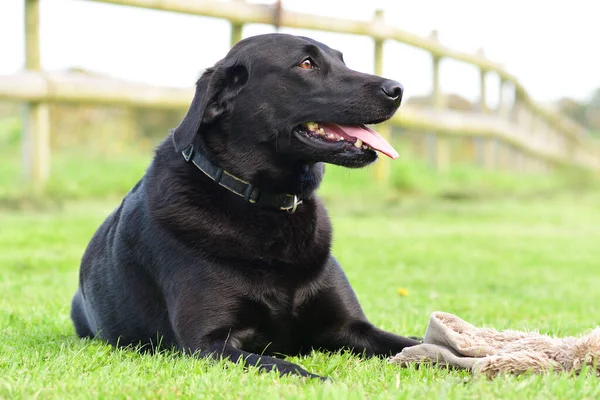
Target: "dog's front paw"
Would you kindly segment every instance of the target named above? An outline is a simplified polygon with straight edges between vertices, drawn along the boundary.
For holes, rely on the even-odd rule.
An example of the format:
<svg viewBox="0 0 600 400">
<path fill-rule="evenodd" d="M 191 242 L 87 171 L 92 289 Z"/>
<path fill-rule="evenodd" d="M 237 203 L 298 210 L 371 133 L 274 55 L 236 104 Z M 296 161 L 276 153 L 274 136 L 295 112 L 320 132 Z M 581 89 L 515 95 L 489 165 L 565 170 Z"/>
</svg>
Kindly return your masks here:
<svg viewBox="0 0 600 400">
<path fill-rule="evenodd" d="M 311 379 L 318 379 L 322 381 L 323 382 L 333 382 L 333 380 L 331 378 L 318 375 L 314 374 L 309 374 L 308 378 L 309 377 Z"/>
</svg>

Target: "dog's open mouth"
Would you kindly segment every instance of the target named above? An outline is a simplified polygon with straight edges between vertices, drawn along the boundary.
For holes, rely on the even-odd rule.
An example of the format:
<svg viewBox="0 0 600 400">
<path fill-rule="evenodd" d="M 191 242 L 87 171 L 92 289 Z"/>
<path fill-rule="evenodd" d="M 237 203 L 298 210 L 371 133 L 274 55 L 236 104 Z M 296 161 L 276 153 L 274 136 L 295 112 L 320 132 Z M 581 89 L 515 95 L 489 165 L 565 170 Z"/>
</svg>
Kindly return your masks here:
<svg viewBox="0 0 600 400">
<path fill-rule="evenodd" d="M 398 154 L 394 148 L 378 133 L 372 129 L 364 125 L 345 125 L 330 123 L 323 123 L 309 122 L 298 125 L 294 130 L 300 140 L 312 146 L 322 147 L 326 146 L 343 151 L 378 151 L 393 159 L 397 158 Z"/>
</svg>

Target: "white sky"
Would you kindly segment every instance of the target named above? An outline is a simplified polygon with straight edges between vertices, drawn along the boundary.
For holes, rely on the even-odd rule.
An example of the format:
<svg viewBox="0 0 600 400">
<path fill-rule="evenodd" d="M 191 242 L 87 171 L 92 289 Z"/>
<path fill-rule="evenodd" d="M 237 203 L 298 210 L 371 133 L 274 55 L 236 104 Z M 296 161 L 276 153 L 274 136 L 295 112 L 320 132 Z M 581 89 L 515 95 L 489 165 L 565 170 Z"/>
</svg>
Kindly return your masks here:
<svg viewBox="0 0 600 400">
<path fill-rule="evenodd" d="M 408 31 L 427 36 L 431 30 L 437 29 L 443 44 L 471 53 L 482 47 L 489 58 L 504 65 L 511 72 L 516 75 L 535 99 L 547 102 L 566 96 L 584 99 L 600 84 L 600 56 L 598 40 L 600 36 L 600 2 L 595 0 L 402 0 L 283 0 L 283 7 L 297 11 L 354 19 L 369 19 L 377 7 L 385 9 L 387 21 Z M 117 6 L 82 0 L 42 0 L 42 62 L 45 69 L 56 70 L 76 66 L 126 79 L 171 86 L 191 87 L 201 71 L 225 55 L 229 45 L 229 24 L 222 20 Z M 400 44 L 388 43 L 385 50 L 384 75 L 402 82 L 407 96 L 427 94 L 431 86 L 431 63 L 428 53 Z M 0 0 L 0 75 L 18 71 L 23 63 L 23 0 Z M 360 71 L 373 72 L 372 41 L 367 38 L 310 31 L 282 29 L 285 33 L 299 33 L 310 36 L 342 51 L 349 66 Z M 478 92 L 478 76 L 475 67 L 449 60 L 442 63 L 442 89 L 474 100 Z M 244 28 L 244 36 L 274 31 L 268 26 L 249 25 Z M 495 77 L 488 80 L 491 105 L 497 94 Z M 271 4 L 273 0 L 252 0 Z"/>
</svg>

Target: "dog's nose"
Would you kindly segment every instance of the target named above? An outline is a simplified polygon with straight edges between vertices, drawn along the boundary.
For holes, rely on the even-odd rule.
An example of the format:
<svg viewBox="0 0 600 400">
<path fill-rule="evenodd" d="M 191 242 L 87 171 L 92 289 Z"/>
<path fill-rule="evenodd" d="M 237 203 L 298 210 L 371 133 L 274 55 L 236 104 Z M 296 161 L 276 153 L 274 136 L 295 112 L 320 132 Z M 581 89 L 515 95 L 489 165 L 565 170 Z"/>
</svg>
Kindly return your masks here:
<svg viewBox="0 0 600 400">
<path fill-rule="evenodd" d="M 391 80 L 386 80 L 382 86 L 382 90 L 385 94 L 387 96 L 394 101 L 400 103 L 402 98 L 403 90 L 403 86 L 398 82 Z"/>
</svg>

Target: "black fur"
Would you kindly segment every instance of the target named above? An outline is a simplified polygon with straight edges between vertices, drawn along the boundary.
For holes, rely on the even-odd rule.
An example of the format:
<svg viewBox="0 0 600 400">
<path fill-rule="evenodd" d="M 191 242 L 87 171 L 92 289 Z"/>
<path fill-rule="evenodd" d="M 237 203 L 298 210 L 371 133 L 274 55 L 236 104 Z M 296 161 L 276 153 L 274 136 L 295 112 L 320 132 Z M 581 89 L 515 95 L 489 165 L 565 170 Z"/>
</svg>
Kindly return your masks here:
<svg viewBox="0 0 600 400">
<path fill-rule="evenodd" d="M 368 322 L 342 269 L 330 253 L 331 227 L 325 207 L 314 194 L 323 176 L 325 162 L 358 168 L 376 160 L 375 151 L 320 144 L 304 138 L 293 129 L 300 123 L 315 121 L 351 124 L 380 122 L 392 116 L 400 104 L 401 86 L 395 82 L 347 69 L 339 52 L 311 39 L 272 33 L 245 39 L 233 47 L 226 57 L 200 77 L 189 111 L 170 137 L 160 145 L 146 174 L 94 234 L 82 259 L 79 286 L 72 303 L 72 318 L 79 337 L 98 337 L 118 346 L 143 344 L 152 349 L 159 343 L 204 357 L 224 358 L 269 370 L 315 377 L 296 365 L 272 356 L 282 354 L 304 354 L 314 348 L 333 351 L 344 348 L 369 356 L 389 356 L 419 342 L 379 330 Z M 191 163 L 186 163 L 179 151 L 191 143 L 222 168 L 260 188 L 274 192 L 298 194 L 304 202 L 294 214 L 256 207 L 212 182 Z M 315 68 L 306 70 L 298 66 L 309 56 Z"/>
</svg>

